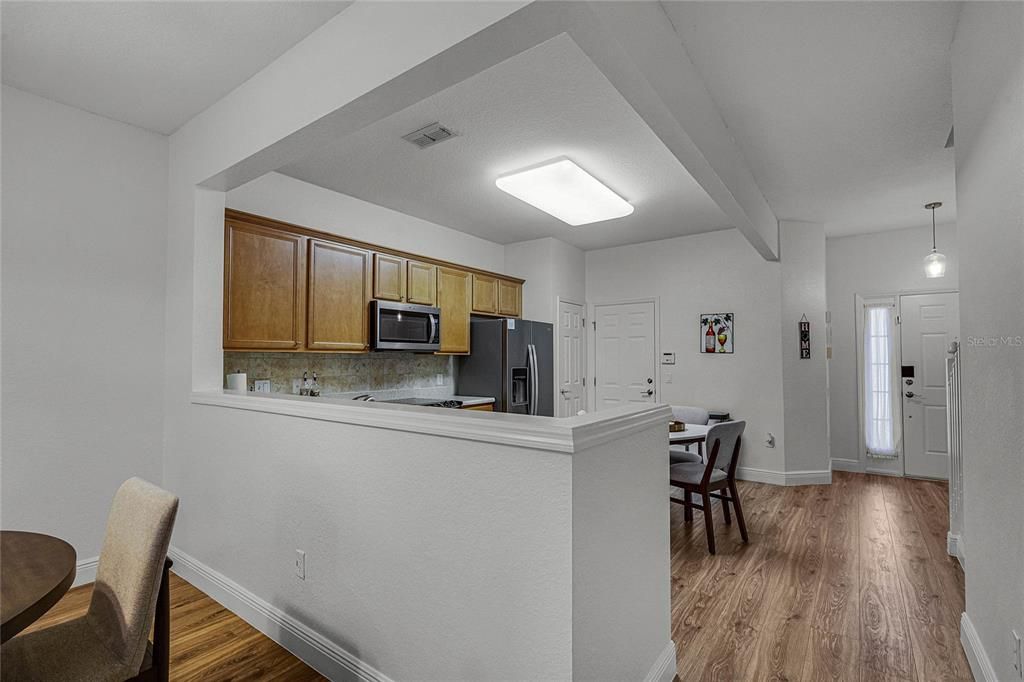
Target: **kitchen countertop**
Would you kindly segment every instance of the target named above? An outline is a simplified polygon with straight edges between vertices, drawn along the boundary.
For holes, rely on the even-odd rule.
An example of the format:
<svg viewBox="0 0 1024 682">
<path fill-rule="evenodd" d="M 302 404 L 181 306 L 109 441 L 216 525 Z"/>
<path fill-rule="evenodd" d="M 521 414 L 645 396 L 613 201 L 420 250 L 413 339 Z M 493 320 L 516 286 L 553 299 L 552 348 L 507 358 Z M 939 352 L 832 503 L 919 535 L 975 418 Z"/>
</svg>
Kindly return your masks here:
<svg viewBox="0 0 1024 682">
<path fill-rule="evenodd" d="M 446 400 L 456 400 L 462 402 L 462 407 L 470 407 L 494 403 L 495 402 L 494 398 L 490 397 L 468 396 L 454 395 L 444 398 Z"/>
</svg>

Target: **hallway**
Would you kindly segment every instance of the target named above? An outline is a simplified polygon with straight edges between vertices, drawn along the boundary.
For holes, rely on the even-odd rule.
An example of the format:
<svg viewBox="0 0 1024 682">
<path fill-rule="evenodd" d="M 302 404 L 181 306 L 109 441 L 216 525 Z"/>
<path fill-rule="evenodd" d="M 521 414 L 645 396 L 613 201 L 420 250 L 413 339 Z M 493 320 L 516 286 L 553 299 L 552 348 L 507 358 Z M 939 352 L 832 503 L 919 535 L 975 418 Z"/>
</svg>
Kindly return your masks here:
<svg viewBox="0 0 1024 682">
<path fill-rule="evenodd" d="M 742 546 L 737 528 L 723 526 L 721 510 L 715 507 L 718 555 L 707 555 L 702 519 L 685 525 L 681 506 L 672 505 L 673 639 L 677 645 L 680 680 L 920 680 L 972 680 L 959 640 L 959 619 L 964 607 L 964 578 L 957 561 L 946 554 L 947 495 L 945 483 L 838 472 L 833 472 L 833 486 L 781 487 L 742 482 L 740 492 L 752 543 Z"/>
</svg>

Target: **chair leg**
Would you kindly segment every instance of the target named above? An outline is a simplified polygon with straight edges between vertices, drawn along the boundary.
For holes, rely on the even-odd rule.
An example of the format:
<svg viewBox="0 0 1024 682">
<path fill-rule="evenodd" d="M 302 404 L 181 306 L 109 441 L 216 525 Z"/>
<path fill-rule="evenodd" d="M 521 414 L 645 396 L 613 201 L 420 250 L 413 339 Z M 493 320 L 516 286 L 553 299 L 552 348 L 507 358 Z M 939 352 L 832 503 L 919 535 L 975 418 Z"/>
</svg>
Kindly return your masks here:
<svg viewBox="0 0 1024 682">
<path fill-rule="evenodd" d="M 729 508 L 729 501 L 726 495 L 722 495 L 722 497 L 720 500 L 723 512 L 724 519 L 725 525 L 731 525 L 731 516 Z"/>
<path fill-rule="evenodd" d="M 693 522 L 693 514 L 692 499 L 691 494 L 689 490 L 684 490 L 684 498 L 685 502 L 684 509 L 684 520 L 687 522 Z"/>
<path fill-rule="evenodd" d="M 713 555 L 716 553 L 715 544 L 713 521 L 711 510 L 711 499 L 708 492 L 703 492 L 702 495 L 703 510 L 709 553 Z"/>
<path fill-rule="evenodd" d="M 735 509 L 738 524 L 743 542 L 748 544 L 749 540 L 738 492 L 735 481 L 729 480 L 729 486 L 730 496 Z"/>
<path fill-rule="evenodd" d="M 156 672 L 156 679 L 162 682 L 167 682 L 169 678 L 169 643 L 170 621 L 169 580 L 169 569 L 172 564 L 171 559 L 166 559 L 162 571 L 162 576 L 157 599 L 155 620 L 153 650 L 153 667 Z"/>
</svg>

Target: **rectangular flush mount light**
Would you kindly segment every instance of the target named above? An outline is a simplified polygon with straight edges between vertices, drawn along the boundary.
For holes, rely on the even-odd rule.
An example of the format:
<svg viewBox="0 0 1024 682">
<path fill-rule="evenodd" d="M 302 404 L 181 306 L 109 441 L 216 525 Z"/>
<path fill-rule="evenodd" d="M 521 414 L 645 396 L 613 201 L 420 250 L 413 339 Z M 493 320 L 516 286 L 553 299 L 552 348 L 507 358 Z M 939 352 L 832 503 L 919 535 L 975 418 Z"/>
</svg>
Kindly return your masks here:
<svg viewBox="0 0 1024 682">
<path fill-rule="evenodd" d="M 525 169 L 501 176 L 495 180 L 496 186 L 503 191 L 573 226 L 577 226 L 627 216 L 634 212 L 634 207 L 581 168 L 568 158 L 560 157 Z"/>
</svg>

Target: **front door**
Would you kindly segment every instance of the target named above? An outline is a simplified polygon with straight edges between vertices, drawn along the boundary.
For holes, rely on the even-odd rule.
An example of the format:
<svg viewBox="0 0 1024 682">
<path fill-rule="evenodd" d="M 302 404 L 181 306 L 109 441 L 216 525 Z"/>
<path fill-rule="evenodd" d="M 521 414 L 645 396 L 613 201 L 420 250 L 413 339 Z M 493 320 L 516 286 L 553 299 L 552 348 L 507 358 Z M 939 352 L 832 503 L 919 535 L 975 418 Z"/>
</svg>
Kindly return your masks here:
<svg viewBox="0 0 1024 682">
<path fill-rule="evenodd" d="M 563 417 L 574 416 L 587 405 L 585 380 L 586 354 L 584 319 L 584 310 L 582 305 L 560 300 L 558 315 L 558 386 L 559 394 L 556 398 L 557 416 Z"/>
<path fill-rule="evenodd" d="M 950 343 L 959 336 L 958 293 L 940 293 L 936 294 L 904 295 L 900 297 L 901 360 L 903 371 L 900 380 L 903 405 L 904 461 L 905 475 L 912 477 L 947 479 L 949 466 L 946 413 L 945 362 Z"/>
<path fill-rule="evenodd" d="M 595 375 L 593 381 L 595 389 L 595 409 L 600 410 L 609 407 L 639 402 L 657 402 L 655 343 L 655 307 L 653 302 L 595 305 Z"/>
</svg>

